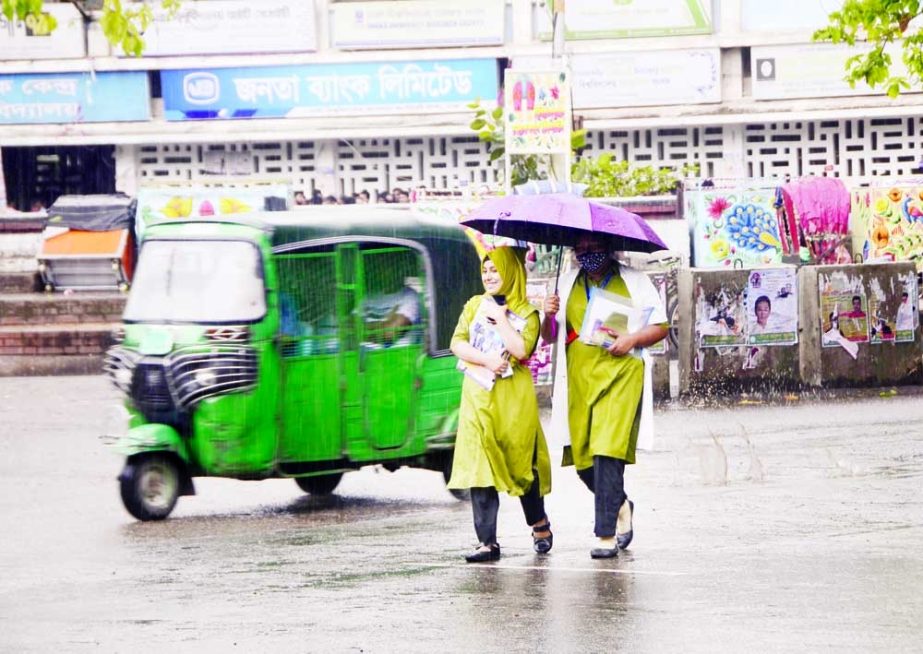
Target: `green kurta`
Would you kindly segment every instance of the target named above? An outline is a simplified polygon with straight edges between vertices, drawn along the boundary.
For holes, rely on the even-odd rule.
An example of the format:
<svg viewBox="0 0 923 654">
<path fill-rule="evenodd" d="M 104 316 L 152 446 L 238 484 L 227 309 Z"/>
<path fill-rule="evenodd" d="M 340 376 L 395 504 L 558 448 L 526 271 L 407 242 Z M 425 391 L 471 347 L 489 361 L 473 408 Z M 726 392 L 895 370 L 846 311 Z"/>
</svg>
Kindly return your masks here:
<svg viewBox="0 0 923 654">
<path fill-rule="evenodd" d="M 468 376 L 464 378 L 452 473 L 448 488 L 493 487 L 514 496 L 521 496 L 528 491 L 534 480 L 533 469 L 538 470 L 540 494 L 545 495 L 551 491 L 551 468 L 547 445 L 540 423 L 536 396 L 530 370 L 512 358 L 513 375 L 508 378 L 498 378 L 493 388 L 488 391 Z M 452 342 L 469 340 L 469 327 L 484 296 L 475 296 L 466 303 L 452 338 Z M 528 318 L 521 334 L 528 352 L 533 351 L 539 335 L 540 325 L 538 314 L 534 311 Z"/>
<path fill-rule="evenodd" d="M 613 356 L 603 348 L 575 340 L 566 346 L 569 402 L 568 413 L 572 452 L 575 467 L 579 470 L 592 467 L 594 455 L 607 456 L 634 463 L 640 416 L 640 407 L 643 385 L 644 362 L 634 355 Z M 567 302 L 566 313 L 567 333 L 580 330 L 588 303 L 585 275 L 579 274 Z M 630 294 L 622 277 L 616 273 L 608 281 L 605 290 L 629 298 Z"/>
</svg>

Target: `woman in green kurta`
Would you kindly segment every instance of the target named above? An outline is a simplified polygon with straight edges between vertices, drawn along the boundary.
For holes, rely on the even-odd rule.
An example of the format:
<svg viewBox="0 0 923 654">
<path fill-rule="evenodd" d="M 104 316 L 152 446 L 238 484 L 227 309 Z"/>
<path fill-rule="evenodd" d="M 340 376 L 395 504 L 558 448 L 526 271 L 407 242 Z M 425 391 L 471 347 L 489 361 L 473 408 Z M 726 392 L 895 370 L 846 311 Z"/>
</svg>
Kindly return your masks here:
<svg viewBox="0 0 923 654">
<path fill-rule="evenodd" d="M 622 269 L 613 258 L 609 242 L 604 237 L 589 235 L 579 239 L 575 247 L 575 253 L 581 269 L 571 289 L 566 306 L 567 411 L 572 457 L 579 476 L 594 494 L 597 544 L 591 551 L 592 558 L 610 558 L 616 556 L 620 547 L 626 547 L 632 536 L 631 517 L 634 503 L 626 499 L 623 480 L 625 465 L 634 463 L 641 411 L 640 407 L 644 380 L 644 362 L 637 354 L 636 348 L 649 347 L 666 336 L 666 318 L 658 294 L 645 274 L 629 269 Z M 630 333 L 619 334 L 612 332 L 609 347 L 584 343 L 575 337 L 582 325 L 593 287 L 624 297 L 635 309 L 651 308 L 649 324 Z M 560 298 L 550 295 L 543 306 L 547 318 L 542 330 L 546 340 L 551 338 L 551 326 L 560 307 Z M 622 523 L 622 514 L 627 517 L 616 541 L 617 521 Z"/>
<path fill-rule="evenodd" d="M 538 311 L 525 300 L 526 274 L 522 261 L 511 248 L 501 247 L 486 253 L 482 261 L 482 279 L 486 293 L 472 298 L 466 303 L 451 342 L 452 351 L 468 369 L 464 380 L 452 472 L 448 487 L 458 489 L 470 488 L 475 528 L 480 544 L 465 560 L 475 562 L 499 559 L 500 549 L 496 539 L 496 523 L 500 491 L 520 498 L 527 522 L 532 527 L 535 552 L 546 553 L 551 549 L 553 540 L 542 497 L 550 491 L 550 462 L 547 446 L 539 420 L 537 402 L 530 370 L 520 363 L 530 356 L 537 342 L 540 326 Z"/>
</svg>

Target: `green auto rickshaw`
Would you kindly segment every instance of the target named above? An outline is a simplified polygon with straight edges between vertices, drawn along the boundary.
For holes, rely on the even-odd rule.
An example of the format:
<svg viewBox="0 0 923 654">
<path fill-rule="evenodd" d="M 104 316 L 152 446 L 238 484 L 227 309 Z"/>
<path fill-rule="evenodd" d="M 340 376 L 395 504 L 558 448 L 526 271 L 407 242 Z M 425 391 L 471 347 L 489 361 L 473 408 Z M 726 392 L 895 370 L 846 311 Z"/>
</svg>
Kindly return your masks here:
<svg viewBox="0 0 923 654">
<path fill-rule="evenodd" d="M 180 495 L 194 494 L 193 477 L 216 476 L 242 479 L 293 478 L 301 489 L 312 494 L 331 494 L 345 472 L 377 463 L 392 471 L 407 465 L 441 471 L 447 479 L 451 466 L 462 380 L 448 346 L 464 301 L 481 290 L 477 251 L 459 226 L 403 208 L 356 206 L 162 222 L 147 227 L 125 312 L 120 342 L 108 351 L 104 370 L 124 395 L 130 420 L 116 448 L 128 457 L 119 478 L 123 504 L 137 520 L 166 519 Z"/>
</svg>

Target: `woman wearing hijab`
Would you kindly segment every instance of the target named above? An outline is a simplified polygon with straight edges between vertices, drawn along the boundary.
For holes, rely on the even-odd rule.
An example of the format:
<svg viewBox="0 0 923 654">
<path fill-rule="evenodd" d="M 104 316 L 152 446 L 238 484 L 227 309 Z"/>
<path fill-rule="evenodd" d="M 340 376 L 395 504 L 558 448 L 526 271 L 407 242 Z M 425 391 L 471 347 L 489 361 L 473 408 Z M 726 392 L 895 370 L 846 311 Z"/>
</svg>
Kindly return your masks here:
<svg viewBox="0 0 923 654">
<path fill-rule="evenodd" d="M 565 289 L 565 329 L 559 329 L 559 356 L 566 352 L 566 363 L 559 359 L 555 384 L 552 424 L 563 430 L 569 430 L 572 458 L 580 478 L 594 494 L 596 547 L 590 553 L 593 558 L 613 558 L 629 544 L 633 536 L 632 516 L 634 505 L 625 494 L 623 477 L 626 464 L 633 464 L 642 418 L 642 405 L 652 408 L 652 401 L 642 403 L 642 390 L 650 398 L 650 371 L 643 358 L 636 355 L 639 350 L 655 344 L 667 335 L 667 318 L 659 294 L 645 273 L 621 266 L 614 258 L 610 243 L 604 236 L 588 234 L 577 241 L 574 251 L 580 268 L 573 277 L 562 279 L 561 287 Z M 599 288 L 627 299 L 635 309 L 651 310 L 647 324 L 630 333 L 614 334 L 607 346 L 587 344 L 578 339 L 593 288 Z M 552 340 L 552 325 L 561 306 L 561 298 L 551 294 L 544 302 L 545 319 L 541 333 L 546 340 Z"/>
<path fill-rule="evenodd" d="M 463 387 L 452 474 L 447 487 L 455 489 L 470 489 L 475 531 L 479 540 L 478 547 L 464 558 L 469 562 L 493 561 L 501 558 L 496 533 L 500 491 L 520 498 L 527 524 L 532 528 L 533 548 L 542 555 L 552 549 L 553 537 L 542 497 L 551 491 L 550 460 L 539 418 L 537 402 L 530 370 L 522 364 L 532 354 L 538 338 L 540 327 L 538 312 L 526 299 L 526 272 L 521 259 L 511 247 L 499 247 L 482 256 L 482 277 L 485 293 L 471 298 L 465 305 L 452 338 L 451 348 L 466 371 Z"/>
</svg>

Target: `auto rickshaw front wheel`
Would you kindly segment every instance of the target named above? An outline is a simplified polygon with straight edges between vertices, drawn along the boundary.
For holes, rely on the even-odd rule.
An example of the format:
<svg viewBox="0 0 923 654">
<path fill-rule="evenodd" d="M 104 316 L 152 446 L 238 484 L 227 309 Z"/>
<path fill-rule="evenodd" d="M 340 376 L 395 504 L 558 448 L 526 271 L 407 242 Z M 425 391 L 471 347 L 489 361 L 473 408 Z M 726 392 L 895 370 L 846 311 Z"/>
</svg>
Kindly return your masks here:
<svg viewBox="0 0 923 654">
<path fill-rule="evenodd" d="M 172 512 L 180 492 L 182 476 L 176 458 L 163 452 L 138 455 L 130 458 L 119 476 L 121 496 L 124 506 L 132 516 L 141 521 L 163 520 Z"/>
<path fill-rule="evenodd" d="M 315 495 L 328 495 L 332 493 L 338 485 L 343 477 L 343 472 L 335 473 L 323 475 L 306 477 L 299 477 L 295 479 L 298 486 L 305 492 Z"/>
</svg>

